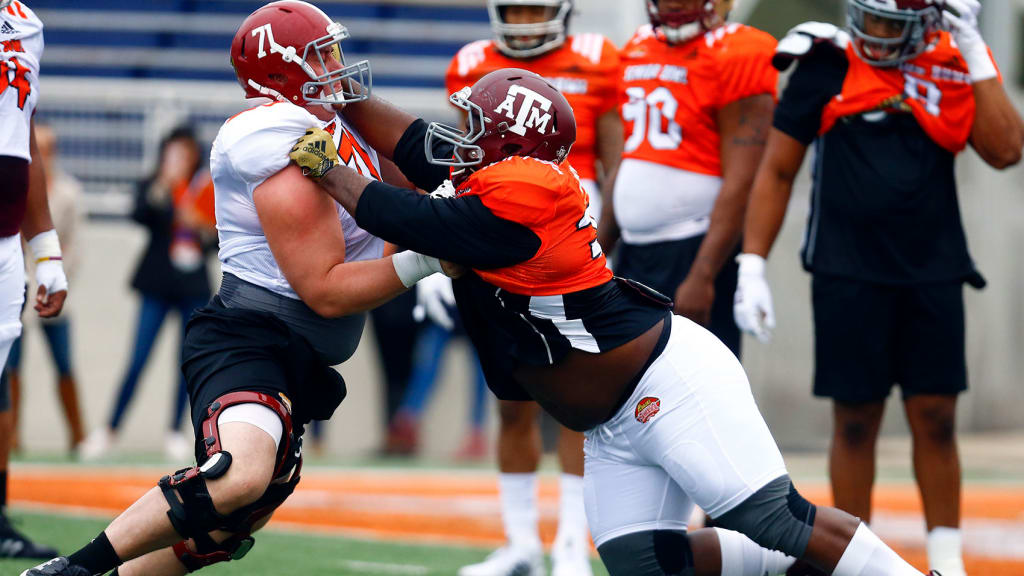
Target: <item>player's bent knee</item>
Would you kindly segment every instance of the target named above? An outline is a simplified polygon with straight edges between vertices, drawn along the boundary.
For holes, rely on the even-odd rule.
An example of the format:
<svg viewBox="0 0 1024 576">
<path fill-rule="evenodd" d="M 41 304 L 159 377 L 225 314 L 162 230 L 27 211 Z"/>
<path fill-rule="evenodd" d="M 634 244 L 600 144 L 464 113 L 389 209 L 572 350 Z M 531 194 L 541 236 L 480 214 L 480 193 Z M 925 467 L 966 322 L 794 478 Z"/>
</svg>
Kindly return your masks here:
<svg viewBox="0 0 1024 576">
<path fill-rule="evenodd" d="M 816 507 L 801 496 L 794 487 L 787 474 L 771 482 L 729 511 L 716 517 L 716 526 L 743 533 L 759 545 L 769 549 L 781 551 L 798 559 L 804 555 L 814 524 Z"/>
<path fill-rule="evenodd" d="M 221 397 L 207 408 L 208 416 L 203 423 L 203 443 L 207 448 L 207 457 L 202 466 L 184 469 L 160 479 L 159 486 L 170 508 L 167 514 L 175 530 L 184 540 L 173 547 L 175 554 L 188 571 L 192 571 L 214 563 L 241 558 L 255 543 L 250 534 L 269 520 L 270 514 L 290 496 L 298 482 L 301 469 L 300 439 L 293 437 L 290 415 L 286 407 L 274 398 L 251 392 L 236 392 Z M 253 442 L 244 439 L 250 428 L 266 429 L 257 417 L 250 418 L 252 426 L 234 427 L 243 432 L 226 438 L 221 443 L 220 425 L 246 420 L 218 419 L 228 407 L 257 404 L 257 408 L 267 407 L 273 411 L 267 418 L 280 419 L 280 444 L 268 464 L 258 449 L 248 449 Z M 210 534 L 219 531 L 230 533 L 223 539 L 215 540 Z M 216 499 L 211 495 L 210 486 L 216 482 Z M 186 545 L 185 540 L 195 541 L 194 549 Z M 231 447 L 237 451 L 234 455 L 223 447 Z M 264 432 L 256 430 L 256 438 Z M 242 410 L 244 416 L 252 410 Z"/>
<path fill-rule="evenodd" d="M 667 575 L 694 576 L 694 559 L 688 536 L 684 531 L 655 530 L 632 533 L 617 537 L 602 544 L 598 549 L 601 559 L 611 576 L 660 576 Z"/>
</svg>

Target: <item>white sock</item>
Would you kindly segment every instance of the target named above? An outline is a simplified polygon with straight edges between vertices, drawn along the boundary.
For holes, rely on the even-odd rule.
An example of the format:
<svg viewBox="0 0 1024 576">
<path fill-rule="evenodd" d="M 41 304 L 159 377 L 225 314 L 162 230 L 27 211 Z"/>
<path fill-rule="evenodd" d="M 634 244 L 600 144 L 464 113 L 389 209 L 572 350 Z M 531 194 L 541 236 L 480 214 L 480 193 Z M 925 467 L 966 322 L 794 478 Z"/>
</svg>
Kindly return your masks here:
<svg viewBox="0 0 1024 576">
<path fill-rule="evenodd" d="M 541 546 L 538 525 L 537 486 L 537 475 L 533 473 L 523 473 L 511 474 L 501 473 L 499 477 L 499 481 L 502 515 L 507 540 L 511 546 L 538 550 Z"/>
<path fill-rule="evenodd" d="M 796 560 L 780 552 L 766 549 L 760 546 L 741 533 L 714 527 L 720 544 L 721 558 L 721 576 L 775 576 L 784 575 L 787 570 Z"/>
<path fill-rule="evenodd" d="M 922 576 L 922 574 L 899 556 L 878 538 L 865 524 L 861 523 L 858 528 L 833 572 L 833 576 Z"/>
<path fill-rule="evenodd" d="M 589 539 L 583 492 L 583 477 L 564 473 L 560 477 L 559 523 L 553 553 L 559 553 L 559 543 L 571 541 L 578 550 L 585 550 L 589 543 Z"/>
<path fill-rule="evenodd" d="M 949 527 L 936 527 L 927 534 L 927 554 L 930 569 L 940 572 L 944 576 L 965 576 L 966 572 L 963 562 L 962 551 L 962 534 L 960 529 Z"/>
</svg>

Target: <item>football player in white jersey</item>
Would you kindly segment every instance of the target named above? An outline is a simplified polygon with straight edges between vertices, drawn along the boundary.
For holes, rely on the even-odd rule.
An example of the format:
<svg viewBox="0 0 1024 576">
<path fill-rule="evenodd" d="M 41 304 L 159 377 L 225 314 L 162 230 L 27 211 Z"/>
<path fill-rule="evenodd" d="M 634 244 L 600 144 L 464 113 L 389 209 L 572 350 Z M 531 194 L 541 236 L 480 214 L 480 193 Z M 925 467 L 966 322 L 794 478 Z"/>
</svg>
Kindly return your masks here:
<svg viewBox="0 0 1024 576">
<path fill-rule="evenodd" d="M 312 420 L 327 420 L 345 396 L 345 382 L 333 368 L 354 353 L 364 326 L 364 312 L 407 290 L 420 279 L 441 270 L 440 261 L 407 251 L 383 258 L 384 242 L 359 228 L 351 217 L 288 160 L 295 141 L 313 127 L 331 132 L 343 162 L 361 174 L 379 181 L 382 167 L 375 152 L 330 107 L 366 99 L 371 83 L 367 61 L 346 65 L 340 47 L 349 32 L 310 3 L 284 0 L 257 9 L 242 23 L 231 45 L 231 61 L 247 96 L 271 99 L 226 121 L 210 152 L 223 278 L 219 293 L 188 322 L 182 365 L 193 409 L 198 464 L 165 477 L 91 542 L 68 557 L 57 558 L 23 573 L 28 576 L 104 574 L 113 569 L 121 576 L 177 576 L 214 563 L 241 558 L 253 546 L 252 532 L 266 523 L 274 510 L 289 496 L 300 478 L 302 428 Z"/>
<path fill-rule="evenodd" d="M 25 273 L 21 237 L 27 238 L 31 256 L 37 261 L 36 280 L 38 287 L 34 306 L 41 317 L 54 317 L 60 313 L 67 294 L 67 283 L 62 266 L 60 244 L 49 213 L 42 162 L 31 162 L 38 157 L 32 119 L 39 96 L 39 64 L 43 49 L 43 24 L 25 4 L 16 0 L 0 0 L 0 312 L 0 367 L 4 366 L 13 343 L 21 333 L 20 317 L 25 297 Z M 12 528 L 3 512 L 7 491 L 7 466 L 13 425 L 8 382 L 4 377 L 0 382 L 0 557 L 45 558 L 56 553 L 53 549 L 36 545 Z"/>
</svg>

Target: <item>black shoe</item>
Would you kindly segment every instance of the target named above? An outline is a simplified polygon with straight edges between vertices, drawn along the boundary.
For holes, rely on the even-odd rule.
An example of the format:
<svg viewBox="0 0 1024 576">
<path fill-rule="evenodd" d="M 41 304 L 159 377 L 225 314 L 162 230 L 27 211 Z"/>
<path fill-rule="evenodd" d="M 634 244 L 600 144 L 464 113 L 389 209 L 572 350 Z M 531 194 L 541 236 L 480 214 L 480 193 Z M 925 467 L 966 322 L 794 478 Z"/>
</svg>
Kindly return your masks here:
<svg viewBox="0 0 1024 576">
<path fill-rule="evenodd" d="M 20 576 L 94 576 L 86 569 L 77 565 L 71 565 L 66 557 L 57 557 L 35 567 L 22 572 Z"/>
<path fill-rule="evenodd" d="M 0 512 L 0 558 L 30 558 L 47 559 L 56 557 L 59 553 L 55 548 L 37 545 L 13 528 L 5 515 Z"/>
</svg>

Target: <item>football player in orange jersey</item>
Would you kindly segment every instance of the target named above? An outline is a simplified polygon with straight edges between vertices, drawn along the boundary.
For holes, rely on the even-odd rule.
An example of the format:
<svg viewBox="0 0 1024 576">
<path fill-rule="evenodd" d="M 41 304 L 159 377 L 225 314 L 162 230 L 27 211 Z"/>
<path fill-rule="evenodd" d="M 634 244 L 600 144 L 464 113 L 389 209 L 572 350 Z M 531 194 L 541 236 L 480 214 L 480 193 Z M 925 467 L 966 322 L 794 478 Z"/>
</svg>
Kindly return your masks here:
<svg viewBox="0 0 1024 576">
<path fill-rule="evenodd" d="M 778 75 L 770 63 L 776 42 L 769 34 L 748 26 L 725 22 L 732 0 L 647 0 L 651 24 L 641 27 L 621 51 L 620 98 L 626 136 L 625 147 L 614 188 L 614 196 L 601 223 L 601 245 L 609 250 L 620 234 L 615 271 L 675 297 L 676 311 L 706 326 L 739 357 L 741 334 L 732 317 L 731 296 L 735 290 L 737 267 L 732 257 L 736 256 L 748 194 L 770 125 Z"/>
<path fill-rule="evenodd" d="M 777 552 L 769 553 L 746 538 L 722 528 L 686 531 L 686 521 L 695 504 L 715 515 L 720 525 L 749 535 L 760 545 L 804 558 L 838 576 L 920 576 L 858 520 L 842 511 L 810 504 L 793 488 L 780 453 L 754 402 L 745 373 L 734 355 L 712 334 L 684 317 L 671 315 L 672 300 L 634 281 L 614 277 L 607 267 L 579 178 L 567 160 L 576 132 L 571 106 L 556 88 L 537 75 L 524 70 L 498 70 L 450 97 L 467 115 L 466 130 L 426 123 L 374 97 L 345 111 L 375 149 L 387 152 L 408 179 L 430 196 L 367 179 L 337 161 L 331 136 L 310 128 L 291 151 L 291 158 L 369 232 L 469 268 L 454 284 L 458 309 L 480 358 L 490 387 L 501 399 L 535 400 L 563 425 L 586 434 L 584 491 L 588 522 L 603 561 L 613 576 L 708 575 L 757 576 L 781 574 L 793 562 Z M 727 554 L 726 548 L 739 544 L 753 553 Z"/>
<path fill-rule="evenodd" d="M 802 254 L 804 268 L 811 272 L 815 333 L 814 395 L 832 398 L 834 423 L 830 462 L 832 487 L 837 506 L 865 519 L 870 518 L 876 441 L 886 400 L 895 382 L 899 383 L 913 440 L 915 474 L 921 491 L 927 525 L 929 566 L 947 576 L 964 576 L 960 530 L 960 468 L 955 435 L 956 397 L 967 389 L 963 284 L 984 285 L 969 254 L 958 206 L 954 159 L 969 143 L 989 165 L 1001 169 L 1019 163 L 1024 142 L 1024 124 L 1008 98 L 977 24 L 978 0 L 849 0 L 849 33 L 827 24 L 811 23 L 798 26 L 780 44 L 775 63 L 782 70 L 799 61 L 778 106 L 763 163 L 758 172 L 747 215 L 735 310 L 737 323 L 765 340 L 774 324 L 770 292 L 764 277 L 765 259 L 781 226 L 794 180 L 809 145 L 815 144 L 816 155 L 811 207 Z"/>
<path fill-rule="evenodd" d="M 616 109 L 617 99 L 615 79 L 619 63 L 617 48 L 606 38 L 597 34 L 566 35 L 574 3 L 570 0 L 488 0 L 494 38 L 470 43 L 459 51 L 451 63 L 446 75 L 448 94 L 472 85 L 489 72 L 509 67 L 524 68 L 541 75 L 561 91 L 573 108 L 577 124 L 577 138 L 569 159 L 579 175 L 590 202 L 590 213 L 597 218 L 601 215 L 602 185 L 611 185 L 610 171 L 617 163 L 621 148 L 621 125 Z M 537 404 L 530 402 L 501 402 L 498 447 L 500 499 L 507 543 L 484 561 L 461 569 L 458 576 L 502 576 L 513 573 L 520 564 L 531 565 L 530 574 L 539 574 L 543 556 L 538 529 L 537 472 L 542 452 Z M 559 522 L 552 554 L 553 576 L 587 576 L 590 572 L 588 557 L 589 540 L 583 503 L 582 483 L 583 467 L 583 435 L 561 427 L 557 450 L 561 466 Z"/>
</svg>

